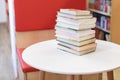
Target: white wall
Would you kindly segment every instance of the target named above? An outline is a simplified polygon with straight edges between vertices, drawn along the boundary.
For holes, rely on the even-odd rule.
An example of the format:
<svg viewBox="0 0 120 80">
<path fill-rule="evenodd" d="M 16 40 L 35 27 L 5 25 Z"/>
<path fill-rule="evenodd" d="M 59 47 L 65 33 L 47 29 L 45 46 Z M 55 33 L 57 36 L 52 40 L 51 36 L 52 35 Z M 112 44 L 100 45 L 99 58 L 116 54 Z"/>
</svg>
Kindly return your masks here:
<svg viewBox="0 0 120 80">
<path fill-rule="evenodd" d="M 0 23 L 3 23 L 7 21 L 6 11 L 6 7 L 5 0 L 0 0 Z"/>
</svg>

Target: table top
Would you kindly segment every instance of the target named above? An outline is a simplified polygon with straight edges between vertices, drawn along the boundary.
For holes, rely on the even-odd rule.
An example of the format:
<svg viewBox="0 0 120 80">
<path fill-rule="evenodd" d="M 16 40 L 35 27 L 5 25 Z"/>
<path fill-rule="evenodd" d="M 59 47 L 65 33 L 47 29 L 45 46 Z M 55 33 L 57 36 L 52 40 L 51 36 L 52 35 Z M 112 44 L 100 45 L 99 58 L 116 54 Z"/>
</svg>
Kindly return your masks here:
<svg viewBox="0 0 120 80">
<path fill-rule="evenodd" d="M 96 40 L 97 46 L 96 51 L 91 53 L 80 56 L 76 55 L 57 49 L 57 41 L 55 40 L 47 40 L 49 41 L 45 41 L 34 44 L 30 46 L 23 51 L 22 57 L 25 62 L 31 66 L 40 70 L 42 70 L 48 72 L 63 74 L 89 74 L 100 73 L 105 71 L 109 71 L 117 68 L 120 67 L 120 46 L 111 42 L 99 40 Z"/>
</svg>

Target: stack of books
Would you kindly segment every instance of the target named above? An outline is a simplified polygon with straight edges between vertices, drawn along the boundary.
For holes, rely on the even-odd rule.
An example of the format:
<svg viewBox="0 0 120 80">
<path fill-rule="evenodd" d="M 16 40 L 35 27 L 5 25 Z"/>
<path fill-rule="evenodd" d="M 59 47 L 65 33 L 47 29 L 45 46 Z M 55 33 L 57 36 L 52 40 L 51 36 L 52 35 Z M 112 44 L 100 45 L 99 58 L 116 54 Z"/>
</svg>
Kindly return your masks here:
<svg viewBox="0 0 120 80">
<path fill-rule="evenodd" d="M 95 40 L 95 30 L 91 30 L 96 26 L 96 18 L 91 15 L 90 12 L 90 11 L 83 10 L 71 9 L 60 9 L 60 10 L 57 14 L 56 24 L 55 27 L 56 39 L 58 43 L 56 44 L 58 44 L 57 48 L 64 51 L 75 54 L 80 55 L 81 55 L 95 51 L 96 49 L 97 44 L 95 42 L 96 38 Z"/>
</svg>

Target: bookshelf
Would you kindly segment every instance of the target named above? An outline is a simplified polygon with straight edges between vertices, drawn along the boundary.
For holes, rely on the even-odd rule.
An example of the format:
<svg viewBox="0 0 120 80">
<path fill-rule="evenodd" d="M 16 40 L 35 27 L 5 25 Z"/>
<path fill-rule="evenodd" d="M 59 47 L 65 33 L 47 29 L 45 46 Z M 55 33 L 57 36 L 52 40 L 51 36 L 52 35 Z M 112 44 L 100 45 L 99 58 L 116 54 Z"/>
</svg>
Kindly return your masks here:
<svg viewBox="0 0 120 80">
<path fill-rule="evenodd" d="M 95 30 L 96 28 L 96 38 L 99 39 L 108 40 L 109 42 L 110 38 L 110 34 L 111 20 L 111 0 L 88 0 L 88 6 L 89 4 L 88 8 L 91 12 L 93 15 L 93 16 L 97 18 L 96 26 Z"/>
<path fill-rule="evenodd" d="M 90 9 L 90 11 L 98 13 L 103 15 L 108 16 L 110 17 L 111 15 L 112 14 L 101 11 L 93 9 Z"/>
<path fill-rule="evenodd" d="M 109 30 L 105 30 L 99 26 L 96 26 L 96 28 L 101 30 L 105 32 L 110 34 L 110 31 Z"/>
</svg>

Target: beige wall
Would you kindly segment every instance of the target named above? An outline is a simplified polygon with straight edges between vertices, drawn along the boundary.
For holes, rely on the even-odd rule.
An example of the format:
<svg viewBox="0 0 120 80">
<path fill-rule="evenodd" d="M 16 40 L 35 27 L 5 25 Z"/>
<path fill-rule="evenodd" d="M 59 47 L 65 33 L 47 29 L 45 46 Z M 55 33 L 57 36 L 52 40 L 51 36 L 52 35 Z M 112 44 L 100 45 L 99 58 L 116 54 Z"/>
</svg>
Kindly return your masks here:
<svg viewBox="0 0 120 80">
<path fill-rule="evenodd" d="M 111 41 L 116 43 L 120 44 L 120 0 L 112 0 L 112 13 L 111 26 Z"/>
<path fill-rule="evenodd" d="M 25 48 L 35 43 L 46 40 L 52 39 L 56 38 L 55 37 L 54 29 L 52 30 L 44 30 L 32 31 L 18 32 L 16 32 L 16 42 L 17 48 Z"/>
</svg>

